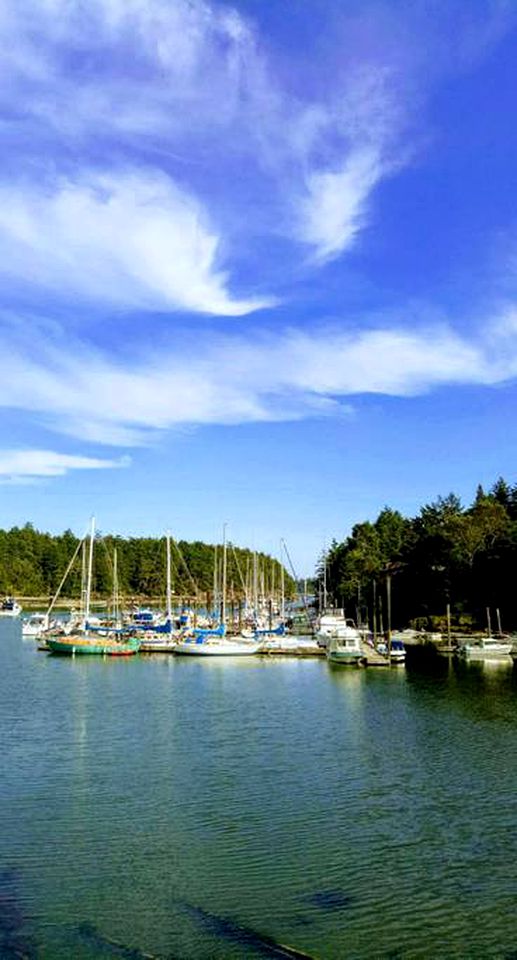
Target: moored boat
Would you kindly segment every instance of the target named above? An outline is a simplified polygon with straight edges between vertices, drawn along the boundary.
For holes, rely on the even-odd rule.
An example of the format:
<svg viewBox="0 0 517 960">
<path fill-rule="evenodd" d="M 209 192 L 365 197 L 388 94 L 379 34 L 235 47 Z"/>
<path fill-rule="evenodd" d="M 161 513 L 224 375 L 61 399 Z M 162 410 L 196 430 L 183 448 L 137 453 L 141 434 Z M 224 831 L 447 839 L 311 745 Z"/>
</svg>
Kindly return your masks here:
<svg viewBox="0 0 517 960">
<path fill-rule="evenodd" d="M 140 642 L 137 638 L 131 637 L 126 639 L 92 636 L 85 634 L 77 634 L 66 636 L 49 636 L 45 637 L 46 647 L 51 653 L 70 656 L 83 655 L 118 656 L 129 656 L 138 653 L 140 648 Z"/>
<path fill-rule="evenodd" d="M 331 637 L 328 642 L 327 649 L 327 660 L 333 664 L 359 666 L 366 665 L 367 661 L 358 632 L 357 636 L 349 635 Z"/>
<path fill-rule="evenodd" d="M 406 652 L 405 647 L 402 641 L 398 639 L 392 639 L 389 648 L 389 655 L 390 663 L 395 664 L 405 664 Z"/>
<path fill-rule="evenodd" d="M 360 644 L 361 636 L 359 631 L 352 620 L 345 617 L 343 610 L 337 610 L 324 613 L 320 616 L 316 635 L 318 644 L 327 649 L 331 640 L 353 640 Z"/>
<path fill-rule="evenodd" d="M 48 629 L 49 625 L 48 615 L 41 613 L 36 613 L 22 621 L 22 637 L 37 639 Z"/>
<path fill-rule="evenodd" d="M 202 656 L 249 656 L 259 653 L 262 645 L 260 641 L 243 638 L 228 638 L 224 636 L 211 636 L 199 637 L 191 636 L 177 643 L 174 652 L 179 655 Z"/>
<path fill-rule="evenodd" d="M 513 644 L 511 638 L 483 637 L 475 641 L 462 644 L 458 649 L 458 655 L 471 660 L 506 659 L 512 652 Z"/>
</svg>

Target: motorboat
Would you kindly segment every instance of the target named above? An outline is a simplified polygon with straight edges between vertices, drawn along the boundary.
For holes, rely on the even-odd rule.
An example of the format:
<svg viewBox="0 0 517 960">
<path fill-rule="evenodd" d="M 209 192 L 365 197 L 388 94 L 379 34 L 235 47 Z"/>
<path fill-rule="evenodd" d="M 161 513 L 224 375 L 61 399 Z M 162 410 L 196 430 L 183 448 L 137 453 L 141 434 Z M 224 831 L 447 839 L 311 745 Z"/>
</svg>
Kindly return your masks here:
<svg viewBox="0 0 517 960">
<path fill-rule="evenodd" d="M 355 625 L 354 621 L 345 617 L 343 609 L 325 613 L 320 616 L 316 635 L 318 644 L 323 647 L 327 648 L 331 639 L 338 639 L 354 641 L 360 646 L 361 638 L 360 632 Z"/>
<path fill-rule="evenodd" d="M 395 664 L 401 664 L 405 663 L 406 655 L 406 650 L 402 641 L 398 639 L 392 639 L 389 648 L 389 655 L 390 663 Z"/>
<path fill-rule="evenodd" d="M 332 636 L 329 638 L 326 650 L 327 660 L 333 664 L 362 666 L 367 664 L 367 658 L 364 652 L 360 636 L 357 630 L 355 636 L 351 633 L 338 636 Z"/>
<path fill-rule="evenodd" d="M 461 645 L 458 649 L 458 655 L 459 655 L 471 660 L 494 660 L 506 658 L 512 653 L 513 643 L 511 638 L 497 637 L 483 637 L 471 642 L 467 642 Z"/>
<path fill-rule="evenodd" d="M 22 607 L 13 597 L 5 597 L 0 603 L 0 617 L 18 617 L 22 612 Z"/>
</svg>

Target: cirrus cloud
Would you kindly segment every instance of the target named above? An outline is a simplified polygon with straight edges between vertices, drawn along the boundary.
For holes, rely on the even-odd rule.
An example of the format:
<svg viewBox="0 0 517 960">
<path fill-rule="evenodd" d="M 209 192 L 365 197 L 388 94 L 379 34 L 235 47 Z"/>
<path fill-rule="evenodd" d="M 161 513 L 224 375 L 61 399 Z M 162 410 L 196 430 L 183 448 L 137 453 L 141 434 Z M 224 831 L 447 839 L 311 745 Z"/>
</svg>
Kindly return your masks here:
<svg viewBox="0 0 517 960">
<path fill-rule="evenodd" d="M 0 276 L 23 279 L 24 284 L 53 291 L 56 296 L 97 301 L 116 307 L 154 309 L 179 309 L 231 316 L 238 316 L 272 304 L 271 300 L 232 298 L 227 288 L 228 276 L 217 267 L 219 239 L 208 225 L 206 216 L 198 203 L 163 174 L 147 170 L 118 170 L 108 174 L 91 171 L 74 178 L 47 184 L 9 183 L 0 186 Z"/>
<path fill-rule="evenodd" d="M 0 451 L 0 484 L 31 483 L 39 479 L 62 476 L 73 470 L 99 470 L 126 466 L 130 463 L 127 457 L 115 460 L 68 454 L 44 449 L 5 449 Z"/>
<path fill-rule="evenodd" d="M 350 398 L 368 394 L 409 397 L 443 386 L 479 385 L 494 386 L 517 376 L 517 335 L 498 319 L 472 338 L 463 337 L 444 324 L 409 330 L 395 325 L 356 331 L 324 327 L 309 332 L 293 329 L 275 335 L 258 331 L 252 340 L 237 334 L 213 338 L 207 344 L 172 343 L 158 354 L 149 349 L 137 359 L 111 356 L 80 341 L 54 342 L 47 336 L 38 343 L 38 359 L 28 355 L 22 336 L 14 348 L 12 328 L 10 332 L 10 360 L 0 381 L 0 406 L 29 412 L 54 430 L 90 442 L 130 447 L 154 440 L 161 431 L 181 426 L 277 421 L 336 414 L 347 409 Z"/>
</svg>

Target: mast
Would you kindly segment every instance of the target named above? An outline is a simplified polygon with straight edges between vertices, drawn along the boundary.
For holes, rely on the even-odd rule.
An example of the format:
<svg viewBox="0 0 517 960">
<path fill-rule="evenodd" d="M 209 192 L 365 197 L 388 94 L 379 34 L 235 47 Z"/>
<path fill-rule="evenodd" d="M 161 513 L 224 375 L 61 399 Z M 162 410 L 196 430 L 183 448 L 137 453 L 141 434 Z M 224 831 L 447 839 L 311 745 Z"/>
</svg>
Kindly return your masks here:
<svg viewBox="0 0 517 960">
<path fill-rule="evenodd" d="M 226 621 L 226 587 L 227 565 L 227 553 L 226 530 L 227 524 L 223 523 L 223 551 L 222 574 L 222 622 L 224 627 Z"/>
<path fill-rule="evenodd" d="M 86 545 L 87 541 L 87 535 L 86 533 L 82 541 L 81 562 L 81 583 L 80 606 L 79 615 L 81 620 L 84 622 L 86 618 L 86 594 L 87 572 L 87 561 L 86 563 L 87 551 Z"/>
<path fill-rule="evenodd" d="M 88 622 L 90 615 L 92 578 L 93 568 L 93 549 L 95 534 L 95 517 L 91 517 L 91 522 L 90 539 L 88 560 L 87 579 L 85 613 L 85 627 Z"/>
<path fill-rule="evenodd" d="M 118 566 L 117 547 L 114 548 L 113 563 L 113 618 L 115 627 L 119 626 L 119 596 L 118 573 Z"/>
<path fill-rule="evenodd" d="M 258 618 L 258 560 L 256 550 L 253 557 L 253 595 L 254 613 L 254 617 L 257 622 Z"/>
<path fill-rule="evenodd" d="M 170 532 L 167 532 L 166 539 L 166 618 L 170 625 L 172 621 L 171 598 L 172 587 L 171 589 L 171 555 Z"/>
<path fill-rule="evenodd" d="M 216 617 L 219 611 L 218 588 L 218 560 L 217 543 L 214 547 L 214 562 L 213 585 L 213 605 L 214 617 L 218 618 Z"/>
<path fill-rule="evenodd" d="M 281 605 L 280 609 L 281 619 L 283 623 L 285 620 L 285 582 L 284 575 L 283 552 L 283 540 L 280 543 L 280 556 L 281 560 L 280 567 L 280 578 L 281 600 Z"/>
</svg>

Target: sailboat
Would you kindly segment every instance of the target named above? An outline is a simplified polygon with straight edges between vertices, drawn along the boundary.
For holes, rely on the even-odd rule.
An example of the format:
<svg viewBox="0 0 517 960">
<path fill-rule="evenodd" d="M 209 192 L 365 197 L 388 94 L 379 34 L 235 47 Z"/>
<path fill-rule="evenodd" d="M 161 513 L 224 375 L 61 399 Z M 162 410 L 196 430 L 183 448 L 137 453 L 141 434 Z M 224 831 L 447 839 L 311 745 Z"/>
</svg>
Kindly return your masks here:
<svg viewBox="0 0 517 960">
<path fill-rule="evenodd" d="M 210 629 L 194 629 L 190 635 L 177 643 L 175 653 L 180 655 L 203 656 L 249 656 L 260 652 L 261 642 L 254 637 L 249 639 L 244 637 L 231 638 L 226 636 L 226 589 L 227 555 L 226 523 L 223 527 L 222 589 L 221 610 L 221 618 L 218 626 Z"/>
<path fill-rule="evenodd" d="M 166 609 L 165 622 L 155 626 L 149 635 L 144 635 L 140 645 L 140 651 L 144 653 L 171 653 L 175 652 L 177 641 L 177 637 L 172 630 L 172 589 L 171 566 L 171 542 L 170 533 L 167 533 L 166 540 Z"/>
<path fill-rule="evenodd" d="M 47 635 L 45 644 L 51 653 L 70 656 L 83 655 L 124 656 L 133 655 L 137 653 L 140 647 L 140 641 L 136 638 L 131 636 L 122 638 L 120 631 L 114 630 L 108 631 L 107 635 L 95 634 L 90 623 L 91 593 L 93 568 L 93 554 L 95 534 L 95 518 L 92 518 L 90 534 L 84 616 L 82 629 L 75 629 L 71 633 L 63 635 Z"/>
</svg>

